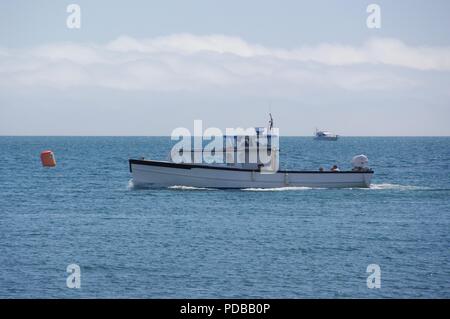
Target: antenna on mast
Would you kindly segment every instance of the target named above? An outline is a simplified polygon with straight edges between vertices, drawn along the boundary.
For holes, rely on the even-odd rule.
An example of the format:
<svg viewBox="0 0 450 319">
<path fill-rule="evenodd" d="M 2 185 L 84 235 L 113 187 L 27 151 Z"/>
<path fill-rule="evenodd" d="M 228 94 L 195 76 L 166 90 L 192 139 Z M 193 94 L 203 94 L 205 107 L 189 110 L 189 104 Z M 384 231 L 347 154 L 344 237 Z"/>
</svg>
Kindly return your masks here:
<svg viewBox="0 0 450 319">
<path fill-rule="evenodd" d="M 272 114 L 270 112 L 269 114 L 270 118 L 269 123 L 269 132 L 272 130 L 274 121 L 273 120 Z"/>
<path fill-rule="evenodd" d="M 268 103 L 269 111 L 269 118 L 270 116 L 269 124 L 269 131 L 270 133 L 273 127 L 273 122 L 274 124 L 273 118 L 271 112 L 271 108 L 272 102 L 270 98 L 269 99 Z"/>
</svg>

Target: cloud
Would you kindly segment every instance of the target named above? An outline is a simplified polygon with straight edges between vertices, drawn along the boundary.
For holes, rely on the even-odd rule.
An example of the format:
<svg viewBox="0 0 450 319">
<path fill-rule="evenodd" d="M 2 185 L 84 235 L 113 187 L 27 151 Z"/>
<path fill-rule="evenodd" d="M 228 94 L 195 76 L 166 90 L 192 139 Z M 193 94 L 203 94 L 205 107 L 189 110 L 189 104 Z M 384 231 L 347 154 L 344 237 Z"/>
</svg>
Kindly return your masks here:
<svg viewBox="0 0 450 319">
<path fill-rule="evenodd" d="M 221 35 L 200 36 L 189 34 L 176 34 L 168 36 L 145 39 L 137 39 L 125 36 L 105 44 L 56 43 L 27 49 L 0 49 L 0 90 L 29 87 L 47 87 L 60 89 L 86 87 L 93 88 L 97 87 L 124 90 L 179 91 L 225 90 L 242 94 L 258 94 L 262 92 L 291 96 L 299 96 L 306 90 L 340 89 L 347 90 L 385 90 L 414 87 L 420 83 L 420 76 L 415 79 L 405 75 L 405 71 L 422 72 L 429 71 L 450 72 L 450 47 L 417 47 L 409 46 L 398 40 L 382 38 L 371 39 L 360 46 L 350 46 L 328 43 L 291 49 L 275 48 L 249 43 L 239 38 Z"/>
<path fill-rule="evenodd" d="M 124 52 L 132 52 L 155 53 L 159 52 L 191 54 L 203 52 L 211 52 L 221 54 L 227 53 L 242 57 L 270 57 L 282 60 L 289 60 L 320 63 L 327 65 L 349 65 L 367 63 L 398 66 L 421 70 L 450 70 L 450 47 L 437 48 L 433 47 L 411 47 L 396 39 L 384 38 L 375 38 L 368 41 L 361 47 L 355 47 L 336 44 L 321 44 L 315 47 L 307 46 L 291 50 L 275 48 L 267 48 L 260 45 L 250 44 L 239 38 L 220 35 L 204 36 L 197 36 L 189 34 L 178 34 L 165 37 L 143 40 L 138 40 L 128 37 L 121 37 L 107 45 L 110 50 Z"/>
<path fill-rule="evenodd" d="M 121 37 L 106 46 L 113 51 L 155 53 L 159 52 L 192 54 L 202 52 L 227 53 L 242 57 L 256 57 L 260 56 L 271 57 L 283 60 L 290 60 L 315 62 L 328 65 L 348 65 L 366 63 L 384 64 L 404 67 L 421 70 L 450 70 L 450 48 L 414 47 L 407 46 L 398 40 L 377 38 L 369 40 L 362 47 L 356 47 L 333 44 L 323 44 L 313 47 L 306 46 L 301 48 L 290 50 L 275 48 L 267 48 L 260 45 L 249 44 L 239 38 L 219 35 L 207 36 L 196 36 L 189 34 L 179 34 L 170 36 L 144 40 L 140 41 L 129 37 Z"/>
</svg>

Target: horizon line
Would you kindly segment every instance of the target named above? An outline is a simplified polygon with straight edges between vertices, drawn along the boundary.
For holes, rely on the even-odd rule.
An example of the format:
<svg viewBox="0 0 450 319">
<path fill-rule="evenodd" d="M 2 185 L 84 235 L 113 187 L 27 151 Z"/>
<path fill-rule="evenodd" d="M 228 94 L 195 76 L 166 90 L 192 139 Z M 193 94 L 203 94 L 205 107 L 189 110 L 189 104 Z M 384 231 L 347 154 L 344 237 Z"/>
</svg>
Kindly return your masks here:
<svg viewBox="0 0 450 319">
<path fill-rule="evenodd" d="M 0 137 L 172 137 L 169 135 L 107 135 L 109 134 L 103 135 L 44 135 L 46 134 L 40 135 L 18 135 L 0 134 Z M 356 137 L 450 137 L 450 135 L 343 135 L 339 135 L 339 138 Z M 314 138 L 314 135 L 279 135 L 279 137 L 309 137 Z M 198 135 L 191 135 L 192 138 Z"/>
</svg>

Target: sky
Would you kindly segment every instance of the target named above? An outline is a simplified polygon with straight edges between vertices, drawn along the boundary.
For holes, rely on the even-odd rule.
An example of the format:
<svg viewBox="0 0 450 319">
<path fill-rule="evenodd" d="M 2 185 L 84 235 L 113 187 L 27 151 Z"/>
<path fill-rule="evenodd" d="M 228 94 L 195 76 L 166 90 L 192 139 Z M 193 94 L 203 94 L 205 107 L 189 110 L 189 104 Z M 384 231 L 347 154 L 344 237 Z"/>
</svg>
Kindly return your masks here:
<svg viewBox="0 0 450 319">
<path fill-rule="evenodd" d="M 245 127 L 266 125 L 270 111 L 282 135 L 311 135 L 316 127 L 333 131 L 344 136 L 450 136 L 450 1 L 405 1 L 322 0 L 314 1 L 266 1 L 262 0 L 117 1 L 46 0 L 24 1 L 0 1 L 0 135 L 170 135 L 173 129 L 183 126 L 193 131 L 193 120 L 203 120 L 203 127 Z M 67 28 L 67 6 L 74 3 L 81 7 L 81 24 L 79 29 Z M 381 10 L 381 28 L 367 28 L 367 5 L 378 4 Z"/>
</svg>

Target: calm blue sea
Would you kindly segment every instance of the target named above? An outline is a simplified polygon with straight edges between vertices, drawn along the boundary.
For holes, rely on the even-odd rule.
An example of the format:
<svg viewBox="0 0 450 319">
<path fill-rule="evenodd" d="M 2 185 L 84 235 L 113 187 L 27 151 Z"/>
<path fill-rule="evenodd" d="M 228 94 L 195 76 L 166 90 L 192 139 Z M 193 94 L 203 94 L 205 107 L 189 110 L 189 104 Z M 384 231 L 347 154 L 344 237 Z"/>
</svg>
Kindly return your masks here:
<svg viewBox="0 0 450 319">
<path fill-rule="evenodd" d="M 416 137 L 347 137 L 335 142 L 318 142 L 306 137 L 287 137 L 280 140 L 283 168 L 310 169 L 337 164 L 342 168 L 349 168 L 352 155 L 366 154 L 375 172 L 372 189 L 331 189 L 207 190 L 183 188 L 161 189 L 133 189 L 127 161 L 130 157 L 166 158 L 172 143 L 168 137 L 0 137 L 0 297 L 61 297 L 65 298 L 120 297 L 168 298 L 175 297 L 275 297 L 299 298 L 304 297 L 450 297 L 450 138 Z M 66 288 L 66 266 L 76 262 L 81 268 L 81 289 Z M 381 289 L 368 289 L 366 268 L 369 264 L 378 264 L 381 269 Z M 39 155 L 45 149 L 54 150 L 57 168 L 47 169 L 41 166 Z"/>
</svg>

